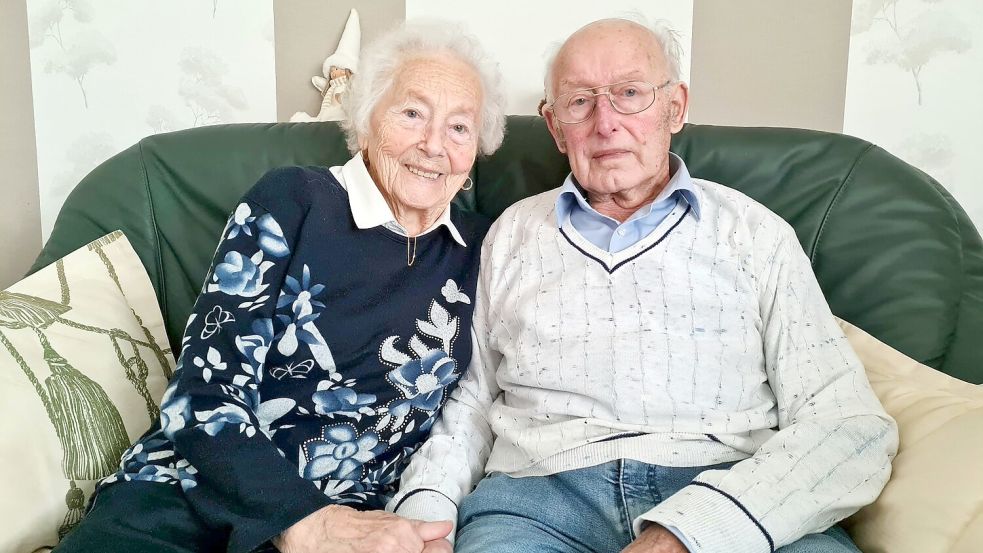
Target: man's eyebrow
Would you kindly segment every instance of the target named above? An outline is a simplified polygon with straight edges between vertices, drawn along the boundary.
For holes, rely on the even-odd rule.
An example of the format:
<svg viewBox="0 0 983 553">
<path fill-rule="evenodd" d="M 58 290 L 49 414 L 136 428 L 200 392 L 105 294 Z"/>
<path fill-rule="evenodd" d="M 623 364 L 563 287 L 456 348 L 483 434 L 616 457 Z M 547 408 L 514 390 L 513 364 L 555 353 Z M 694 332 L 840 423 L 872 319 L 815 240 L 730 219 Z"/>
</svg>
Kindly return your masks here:
<svg viewBox="0 0 983 553">
<path fill-rule="evenodd" d="M 629 72 L 617 75 L 610 83 L 595 84 L 577 79 L 561 79 L 559 82 L 560 85 L 566 85 L 574 87 L 576 89 L 586 89 L 622 82 L 640 79 L 644 74 L 644 72 L 639 70 L 634 70 Z"/>
</svg>

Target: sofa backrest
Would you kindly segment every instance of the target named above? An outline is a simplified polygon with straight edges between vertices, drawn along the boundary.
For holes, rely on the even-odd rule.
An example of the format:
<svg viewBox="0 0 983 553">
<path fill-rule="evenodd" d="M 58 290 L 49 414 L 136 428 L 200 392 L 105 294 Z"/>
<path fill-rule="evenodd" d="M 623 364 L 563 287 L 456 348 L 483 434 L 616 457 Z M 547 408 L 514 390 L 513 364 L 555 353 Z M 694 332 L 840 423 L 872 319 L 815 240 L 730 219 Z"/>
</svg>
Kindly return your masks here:
<svg viewBox="0 0 983 553">
<path fill-rule="evenodd" d="M 983 242 L 968 217 L 951 196 L 933 179 L 868 142 L 842 135 L 793 129 L 724 127 L 688 125 L 673 140 L 673 150 L 682 157 L 695 177 L 713 180 L 748 194 L 791 222 L 811 262 L 833 312 L 918 361 L 970 382 L 983 383 Z M 115 229 L 123 229 L 145 264 L 158 295 L 174 352 L 227 217 L 241 195 L 267 170 L 282 165 L 338 165 L 349 159 L 341 132 L 334 123 L 280 123 L 213 126 L 151 136 L 99 166 L 83 179 L 65 202 L 50 237 L 32 271 Z M 497 153 L 476 163 L 474 189 L 455 200 L 464 207 L 495 217 L 517 200 L 558 186 L 569 170 L 566 159 L 558 153 L 540 117 L 509 116 L 505 143 Z"/>
</svg>

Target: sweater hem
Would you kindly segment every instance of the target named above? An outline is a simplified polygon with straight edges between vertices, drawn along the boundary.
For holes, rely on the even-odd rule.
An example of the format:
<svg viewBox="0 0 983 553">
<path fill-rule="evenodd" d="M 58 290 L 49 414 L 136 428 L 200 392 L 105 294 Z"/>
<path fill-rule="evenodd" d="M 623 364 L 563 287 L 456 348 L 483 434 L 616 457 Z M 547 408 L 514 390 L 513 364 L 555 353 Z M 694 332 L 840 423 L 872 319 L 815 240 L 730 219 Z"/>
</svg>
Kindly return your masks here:
<svg viewBox="0 0 983 553">
<path fill-rule="evenodd" d="M 614 460 L 629 459 L 649 464 L 673 467 L 710 466 L 727 462 L 739 461 L 749 458 L 749 454 L 712 440 L 655 441 L 653 435 L 663 440 L 665 435 L 647 434 L 595 442 L 560 452 L 528 464 L 517 463 L 514 454 L 509 460 L 509 453 L 496 449 L 486 467 L 486 472 L 502 472 L 514 477 L 543 476 L 600 465 Z"/>
</svg>

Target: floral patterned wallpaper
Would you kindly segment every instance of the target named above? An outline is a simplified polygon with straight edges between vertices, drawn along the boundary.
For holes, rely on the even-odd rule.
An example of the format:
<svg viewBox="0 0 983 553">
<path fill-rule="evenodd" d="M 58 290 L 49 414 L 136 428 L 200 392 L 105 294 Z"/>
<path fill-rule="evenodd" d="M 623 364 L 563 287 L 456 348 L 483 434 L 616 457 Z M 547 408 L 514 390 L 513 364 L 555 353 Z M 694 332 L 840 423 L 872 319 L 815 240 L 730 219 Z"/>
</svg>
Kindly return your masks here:
<svg viewBox="0 0 983 553">
<path fill-rule="evenodd" d="M 983 102 L 978 101 L 983 95 L 983 3 L 978 0 L 854 0 L 845 110 L 844 132 L 872 141 L 931 175 L 950 191 L 968 213 L 979 229 L 983 229 L 983 188 L 978 184 L 982 177 L 975 163 L 983 146 Z"/>
<path fill-rule="evenodd" d="M 47 237 L 65 197 L 84 175 L 104 160 L 149 134 L 218 123 L 276 121 L 276 112 L 272 2 L 265 0 L 173 0 L 163 3 L 140 0 L 32 0 L 27 2 L 43 240 Z"/>
</svg>

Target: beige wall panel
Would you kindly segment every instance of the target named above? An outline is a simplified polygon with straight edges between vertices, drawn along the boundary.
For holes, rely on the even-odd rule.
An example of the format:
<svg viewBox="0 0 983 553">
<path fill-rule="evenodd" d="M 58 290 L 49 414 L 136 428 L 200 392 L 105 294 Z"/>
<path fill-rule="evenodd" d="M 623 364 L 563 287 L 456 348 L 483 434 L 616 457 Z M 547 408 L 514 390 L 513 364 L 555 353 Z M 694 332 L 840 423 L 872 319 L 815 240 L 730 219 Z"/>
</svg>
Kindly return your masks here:
<svg viewBox="0 0 983 553">
<path fill-rule="evenodd" d="M 405 0 L 276 0 L 274 4 L 274 17 L 276 52 L 277 120 L 286 122 L 296 111 L 304 111 L 313 116 L 320 110 L 321 96 L 311 83 L 311 77 L 322 74 L 322 63 L 336 48 L 351 9 L 356 8 L 359 13 L 363 47 L 377 35 L 405 20 Z"/>
<path fill-rule="evenodd" d="M 0 4 L 0 76 L 0 127 L 0 165 L 4 172 L 0 186 L 0 288 L 4 288 L 20 279 L 38 254 L 41 246 L 41 231 L 35 134 L 33 111 L 26 2 L 22 0 L 2 0 Z"/>
<path fill-rule="evenodd" d="M 691 75 L 692 94 L 689 120 L 694 123 L 752 126 L 785 126 L 840 132 L 843 125 L 852 0 L 697 0 L 694 5 Z"/>
</svg>

